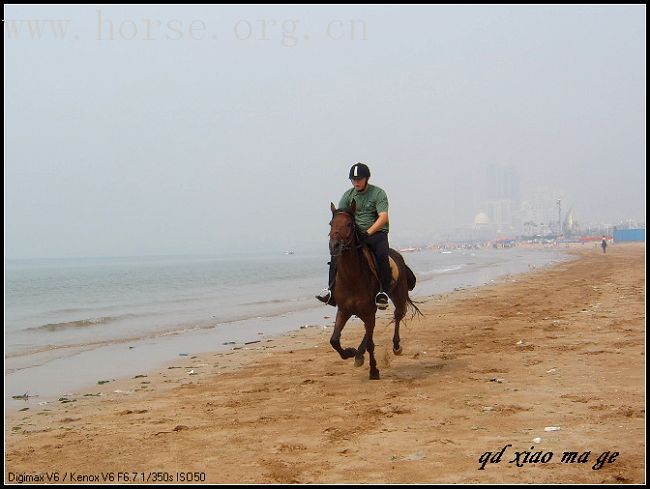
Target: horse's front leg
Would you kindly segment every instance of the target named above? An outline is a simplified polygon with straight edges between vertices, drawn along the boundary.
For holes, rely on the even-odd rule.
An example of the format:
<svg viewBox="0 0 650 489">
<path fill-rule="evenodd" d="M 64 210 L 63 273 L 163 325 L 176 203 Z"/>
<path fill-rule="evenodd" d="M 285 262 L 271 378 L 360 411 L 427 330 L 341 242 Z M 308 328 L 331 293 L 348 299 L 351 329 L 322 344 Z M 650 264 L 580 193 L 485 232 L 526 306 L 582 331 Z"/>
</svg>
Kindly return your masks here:
<svg viewBox="0 0 650 489">
<path fill-rule="evenodd" d="M 339 308 L 337 313 L 334 330 L 330 340 L 330 343 L 335 350 L 339 353 L 342 359 L 347 359 L 353 357 L 357 354 L 357 350 L 353 348 L 342 349 L 340 341 L 342 330 L 348 320 L 351 316 L 351 314 L 344 312 Z"/>
<path fill-rule="evenodd" d="M 375 325 L 375 317 L 374 312 L 362 318 L 364 324 L 366 333 L 364 337 L 364 341 L 367 349 L 369 356 L 370 369 L 369 370 L 369 380 L 379 380 L 380 377 L 374 352 L 373 334 Z"/>
<path fill-rule="evenodd" d="M 367 349 L 367 333 L 365 333 L 363 338 L 357 350 L 357 352 L 355 356 L 355 361 L 354 363 L 355 367 L 359 367 L 363 365 L 364 363 L 364 355 Z"/>
</svg>

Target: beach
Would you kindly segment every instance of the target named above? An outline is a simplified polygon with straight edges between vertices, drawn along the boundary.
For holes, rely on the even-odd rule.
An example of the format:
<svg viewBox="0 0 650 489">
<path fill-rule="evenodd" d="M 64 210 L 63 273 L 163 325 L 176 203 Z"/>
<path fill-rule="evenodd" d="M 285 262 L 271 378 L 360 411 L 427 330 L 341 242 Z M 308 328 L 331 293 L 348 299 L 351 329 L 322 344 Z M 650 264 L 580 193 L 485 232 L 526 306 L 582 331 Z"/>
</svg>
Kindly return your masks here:
<svg viewBox="0 0 650 489">
<path fill-rule="evenodd" d="M 329 344 L 332 327 L 307 327 L 279 337 L 265 338 L 228 350 L 181 357 L 165 368 L 99 384 L 80 393 L 41 405 L 39 398 L 13 400 L 21 410 L 5 410 L 5 483 L 33 482 L 114 483 L 645 483 L 645 245 L 615 244 L 605 254 L 593 247 L 572 249 L 576 259 L 525 274 L 511 275 L 494 284 L 435 295 L 418 304 L 425 317 L 408 320 L 401 328 L 403 355 L 394 357 L 391 347 L 392 328 L 388 314 L 380 313 L 374 337 L 381 381 L 368 381 L 368 362 L 356 369 L 352 360 L 342 360 Z M 342 346 L 357 346 L 363 334 L 362 323 L 353 319 L 343 331 Z M 323 317 L 333 317 L 336 309 L 324 306 Z"/>
</svg>

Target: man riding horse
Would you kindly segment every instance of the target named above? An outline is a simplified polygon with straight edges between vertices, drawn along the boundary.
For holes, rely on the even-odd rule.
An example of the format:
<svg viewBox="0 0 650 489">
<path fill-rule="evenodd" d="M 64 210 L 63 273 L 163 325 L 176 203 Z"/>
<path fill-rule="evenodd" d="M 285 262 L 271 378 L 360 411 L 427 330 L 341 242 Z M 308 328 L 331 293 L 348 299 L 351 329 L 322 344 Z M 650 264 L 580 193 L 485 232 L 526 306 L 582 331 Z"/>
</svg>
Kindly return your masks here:
<svg viewBox="0 0 650 489">
<path fill-rule="evenodd" d="M 391 282 L 391 271 L 389 261 L 389 247 L 388 236 L 389 226 L 388 209 L 389 205 L 386 193 L 382 188 L 368 183 L 371 174 L 368 166 L 362 163 L 356 163 L 351 168 L 349 174 L 353 187 L 346 191 L 340 199 L 339 208 L 348 208 L 354 199 L 356 203 L 355 222 L 363 241 L 372 251 L 377 261 L 380 284 L 380 291 L 375 297 L 375 303 L 378 309 L 386 309 L 388 305 L 388 294 Z M 336 256 L 331 256 L 329 275 L 329 286 L 315 297 L 324 303 L 336 306 L 333 291 L 336 273 Z"/>
</svg>

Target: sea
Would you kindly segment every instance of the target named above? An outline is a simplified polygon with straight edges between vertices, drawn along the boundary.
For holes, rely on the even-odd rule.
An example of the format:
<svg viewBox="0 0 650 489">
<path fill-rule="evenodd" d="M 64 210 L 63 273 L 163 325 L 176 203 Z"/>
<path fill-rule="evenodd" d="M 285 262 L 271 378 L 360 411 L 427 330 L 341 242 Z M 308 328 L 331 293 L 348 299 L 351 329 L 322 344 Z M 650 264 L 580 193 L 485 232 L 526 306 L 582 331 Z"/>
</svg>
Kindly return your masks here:
<svg viewBox="0 0 650 489">
<path fill-rule="evenodd" d="M 206 352 L 225 350 L 268 339 L 304 327 L 327 327 L 333 324 L 336 310 L 319 302 L 313 297 L 327 285 L 329 255 L 296 251 L 260 254 L 21 260 L 5 260 L 4 333 L 5 383 L 5 406 L 16 402 L 15 396 L 49 398 L 71 393 L 107 380 L 140 374 L 165 365 L 179 358 Z M 416 303 L 434 295 L 493 283 L 511 275 L 550 265 L 569 259 L 561 249 L 529 249 L 515 247 L 441 250 L 427 249 L 402 254 L 415 273 L 419 283 L 410 295 Z"/>
</svg>

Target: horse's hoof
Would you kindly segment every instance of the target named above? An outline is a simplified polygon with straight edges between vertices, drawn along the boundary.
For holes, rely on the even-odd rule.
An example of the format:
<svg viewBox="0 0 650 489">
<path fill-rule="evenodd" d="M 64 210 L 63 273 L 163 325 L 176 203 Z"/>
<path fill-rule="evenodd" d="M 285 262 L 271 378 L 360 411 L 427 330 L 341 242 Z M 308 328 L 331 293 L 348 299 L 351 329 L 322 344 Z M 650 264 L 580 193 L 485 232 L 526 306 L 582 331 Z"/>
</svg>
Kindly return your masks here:
<svg viewBox="0 0 650 489">
<path fill-rule="evenodd" d="M 350 357 L 355 357 L 357 353 L 357 350 L 354 348 L 346 348 L 343 353 L 344 353 L 344 358 L 347 359 L 352 358 Z"/>
<path fill-rule="evenodd" d="M 379 371 L 377 370 L 372 371 L 372 369 L 369 374 L 369 379 L 372 380 L 380 380 L 380 378 Z"/>
<path fill-rule="evenodd" d="M 402 354 L 403 350 L 401 346 L 396 349 L 394 347 L 393 350 L 394 355 L 398 356 Z"/>
<path fill-rule="evenodd" d="M 356 367 L 361 367 L 364 363 L 364 356 L 355 356 L 355 360 L 354 365 Z"/>
</svg>

